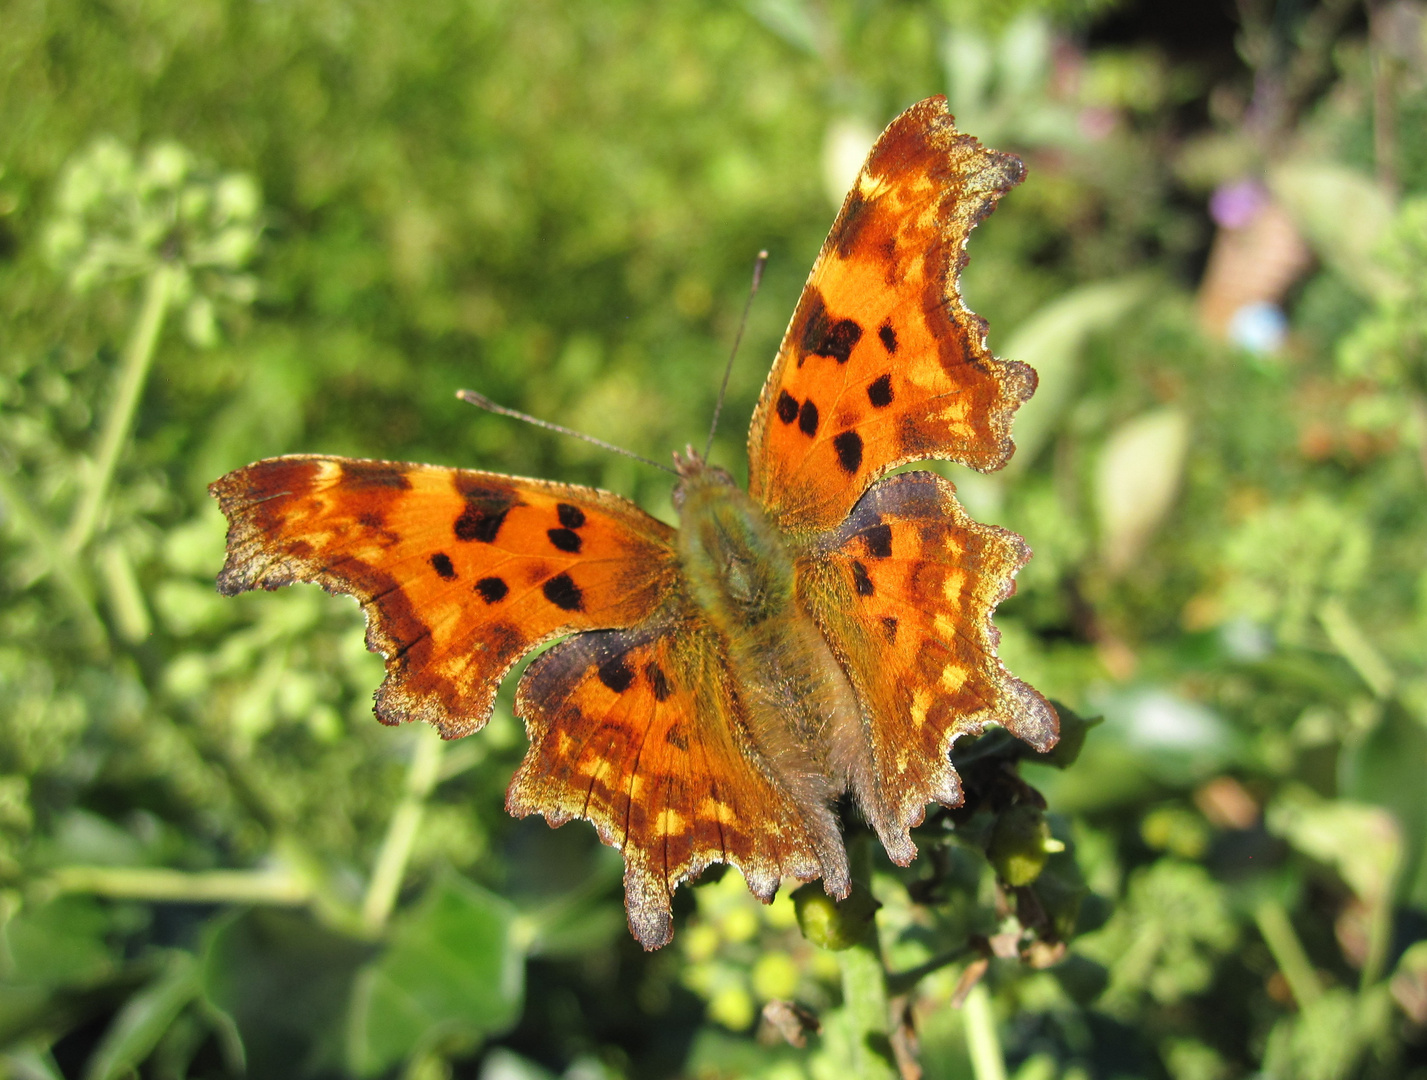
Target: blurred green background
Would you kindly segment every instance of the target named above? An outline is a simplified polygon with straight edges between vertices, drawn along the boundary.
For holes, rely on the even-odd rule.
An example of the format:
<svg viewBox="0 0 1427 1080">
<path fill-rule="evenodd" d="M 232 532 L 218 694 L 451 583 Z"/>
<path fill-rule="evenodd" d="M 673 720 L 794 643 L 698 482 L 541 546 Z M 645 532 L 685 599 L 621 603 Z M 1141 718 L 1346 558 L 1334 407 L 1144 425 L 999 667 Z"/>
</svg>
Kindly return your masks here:
<svg viewBox="0 0 1427 1080">
<path fill-rule="evenodd" d="M 572 4 L 535 0 L 0 0 L 0 1077 L 535 1078 L 875 1076 L 1036 1080 L 1427 1077 L 1427 43 L 1421 2 L 1242 0 L 1236 5 L 1078 0 L 676 0 Z M 713 456 L 742 476 L 744 425 L 800 286 L 863 152 L 896 111 L 945 92 L 964 130 L 1027 159 L 1030 176 L 973 235 L 965 289 L 997 352 L 1037 366 L 1042 388 L 1017 421 L 1018 455 L 998 476 L 948 469 L 973 515 L 1022 532 L 1036 553 L 998 617 L 1007 666 L 1079 715 L 1104 717 L 1071 767 L 1021 766 L 1050 812 L 1011 774 L 1005 745 L 972 745 L 1019 802 L 931 816 L 906 871 L 872 859 L 878 940 L 843 954 L 804 941 L 788 896 L 763 909 L 733 873 L 679 892 L 675 943 L 646 956 L 625 931 L 618 859 L 585 827 L 506 818 L 502 790 L 525 745 L 505 692 L 487 731 L 444 748 L 429 730 L 383 730 L 369 712 L 382 663 L 364 651 L 356 606 L 308 587 L 223 601 L 213 591 L 225 530 L 204 485 L 252 459 L 298 450 L 435 462 L 603 485 L 671 519 L 666 476 L 455 402 L 460 385 L 657 458 L 703 436 L 757 249 L 770 251 Z M 857 1043 L 856 955 L 892 997 L 881 1043 Z M 797 1050 L 759 1012 L 789 999 L 821 1017 L 825 1031 Z M 1004 856 L 1019 821 L 1039 846 L 1029 868 Z"/>
</svg>

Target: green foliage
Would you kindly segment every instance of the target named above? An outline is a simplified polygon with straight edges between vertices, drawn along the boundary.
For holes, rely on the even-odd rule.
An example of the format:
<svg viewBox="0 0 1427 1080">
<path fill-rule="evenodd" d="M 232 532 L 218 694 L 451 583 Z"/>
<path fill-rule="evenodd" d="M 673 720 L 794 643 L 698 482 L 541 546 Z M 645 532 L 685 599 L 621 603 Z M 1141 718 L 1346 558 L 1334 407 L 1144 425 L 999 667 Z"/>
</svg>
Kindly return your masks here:
<svg viewBox="0 0 1427 1080">
<path fill-rule="evenodd" d="M 559 4 L 505 1 L 86 4 L 12 1 L 0 8 L 0 1016 L 0 1077 L 846 1077 L 922 1066 L 927 1077 L 1419 1080 L 1427 1066 L 1427 366 L 1427 171 L 1422 16 L 1414 4 L 1372 5 L 1367 35 L 1336 5 L 1246 5 L 1216 64 L 1186 60 L 1142 11 L 1103 34 L 1103 4 L 1075 0 Z M 429 731 L 384 731 L 369 714 L 382 663 L 365 652 L 355 608 L 310 588 L 223 601 L 211 589 L 224 542 L 206 482 L 254 458 L 300 450 L 429 461 L 600 484 L 670 517 L 667 485 L 651 470 L 458 405 L 459 385 L 657 457 L 703 432 L 756 250 L 772 252 L 713 456 L 741 470 L 742 423 L 845 184 L 876 131 L 899 107 L 941 91 L 970 132 L 1027 158 L 1030 176 L 973 236 L 964 288 L 998 352 L 1038 366 L 1041 386 L 1016 423 L 1020 453 L 995 477 L 948 469 L 972 514 L 1024 534 L 1036 553 L 998 617 L 1006 666 L 1065 705 L 1061 746 L 1041 757 L 997 731 L 955 748 L 967 804 L 928 815 L 911 868 L 888 866 L 848 821 L 863 906 L 835 953 L 804 937 L 790 888 L 764 908 L 730 870 L 679 894 L 674 945 L 643 956 L 624 928 L 618 859 L 579 824 L 556 831 L 505 816 L 501 793 L 525 746 L 505 695 L 483 733 L 444 748 Z M 1257 179 L 1306 244 L 1278 352 L 1249 352 L 1201 330 L 1195 293 L 1215 231 L 1205 205 L 1217 184 Z M 810 886 L 801 911 L 844 917 Z"/>
</svg>

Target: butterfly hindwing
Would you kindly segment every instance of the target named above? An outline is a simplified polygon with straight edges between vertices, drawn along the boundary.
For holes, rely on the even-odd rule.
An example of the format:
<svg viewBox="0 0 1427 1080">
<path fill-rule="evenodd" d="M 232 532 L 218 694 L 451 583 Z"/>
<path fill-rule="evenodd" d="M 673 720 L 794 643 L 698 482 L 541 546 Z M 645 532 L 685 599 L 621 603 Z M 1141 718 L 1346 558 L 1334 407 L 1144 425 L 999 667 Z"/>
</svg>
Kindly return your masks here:
<svg viewBox="0 0 1427 1080">
<path fill-rule="evenodd" d="M 1010 424 L 1013 410 L 1035 390 L 1035 372 L 1025 364 L 995 359 L 985 345 L 985 323 L 962 304 L 958 283 L 968 233 L 1025 174 L 1019 158 L 991 151 L 955 128 L 943 97 L 914 105 L 891 123 L 871 151 L 812 270 L 761 397 L 749 436 L 750 490 L 785 530 L 796 533 L 837 527 L 871 483 L 895 465 L 930 457 L 953 460 L 984 471 L 1000 467 L 1011 454 Z"/>
<path fill-rule="evenodd" d="M 676 572 L 670 529 L 623 498 L 589 488 L 435 466 L 302 455 L 263 460 L 229 474 L 210 486 L 230 522 L 227 560 L 218 581 L 223 594 L 309 581 L 358 598 L 368 618 L 368 647 L 386 657 L 387 677 L 377 695 L 377 715 L 384 723 L 426 719 L 451 738 L 477 730 L 487 721 L 500 679 L 521 656 L 543 642 L 573 630 L 633 626 L 655 611 L 672 588 Z"/>
<path fill-rule="evenodd" d="M 672 935 L 671 896 L 678 884 L 717 862 L 738 866 L 754 893 L 769 901 L 784 875 L 804 880 L 832 876 L 817 853 L 815 839 L 776 775 L 755 747 L 729 677 L 718 635 L 691 612 L 674 604 L 665 616 L 633 630 L 583 634 L 554 647 L 531 664 L 518 689 L 516 710 L 525 722 L 531 746 L 508 791 L 507 808 L 518 817 L 539 812 L 554 826 L 579 817 L 593 822 L 603 842 L 621 851 L 625 860 L 626 902 L 631 930 L 647 949 L 662 946 Z"/>
<path fill-rule="evenodd" d="M 960 784 L 949 757 L 952 741 L 994 721 L 1043 752 L 1056 742 L 1057 715 L 1040 694 L 1007 672 L 994 653 L 1000 636 L 991 623 L 991 613 L 1014 589 L 1013 577 L 1030 555 L 1023 541 L 1012 532 L 974 522 L 955 499 L 952 484 L 931 473 L 915 472 L 885 478 L 867 492 L 841 527 L 824 538 L 816 555 L 803 560 L 800 589 L 852 682 L 866 717 L 872 756 L 871 776 L 852 779 L 861 803 L 893 860 L 905 864 L 915 855 L 907 830 L 922 819 L 926 803 L 959 804 Z"/>
</svg>

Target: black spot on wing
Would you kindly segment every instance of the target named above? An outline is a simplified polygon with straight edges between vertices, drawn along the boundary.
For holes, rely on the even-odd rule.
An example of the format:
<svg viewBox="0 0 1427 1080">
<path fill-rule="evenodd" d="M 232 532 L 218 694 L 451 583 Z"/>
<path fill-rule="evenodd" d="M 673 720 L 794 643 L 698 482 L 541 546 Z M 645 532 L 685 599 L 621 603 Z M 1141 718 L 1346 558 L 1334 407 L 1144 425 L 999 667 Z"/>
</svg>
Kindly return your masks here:
<svg viewBox="0 0 1427 1080">
<path fill-rule="evenodd" d="M 673 692 L 665 674 L 657 664 L 650 662 L 645 666 L 645 673 L 653 693 L 657 701 L 662 702 L 668 699 Z"/>
<path fill-rule="evenodd" d="M 884 408 L 892 403 L 894 396 L 891 385 L 891 376 L 889 372 L 879 377 L 868 386 L 867 391 L 869 401 L 875 408 Z"/>
<path fill-rule="evenodd" d="M 582 546 L 582 539 L 579 534 L 568 528 L 547 529 L 547 536 L 554 547 L 564 552 L 571 553 L 580 553 Z"/>
<path fill-rule="evenodd" d="M 851 319 L 841 319 L 832 325 L 817 346 L 809 350 L 812 354 L 834 359 L 840 364 L 847 363 L 853 349 L 861 338 L 863 332 L 861 326 Z"/>
<path fill-rule="evenodd" d="M 781 422 L 785 424 L 790 424 L 799 416 L 799 406 L 797 400 L 785 389 L 780 391 L 775 408 L 776 413 Z"/>
<path fill-rule="evenodd" d="M 503 600 L 509 591 L 508 585 L 501 577 L 489 576 L 478 580 L 475 584 L 474 589 L 487 604 L 493 604 Z"/>
<path fill-rule="evenodd" d="M 430 564 L 439 576 L 445 580 L 454 580 L 458 575 L 448 555 L 437 552 L 430 557 Z"/>
<path fill-rule="evenodd" d="M 624 656 L 620 655 L 606 661 L 597 668 L 598 679 L 608 688 L 616 693 L 624 693 L 632 683 L 634 677 L 634 673 L 626 662 Z"/>
<path fill-rule="evenodd" d="M 457 519 L 454 525 L 454 531 L 457 538 L 464 541 L 478 541 L 486 543 L 493 543 L 499 533 L 509 508 L 492 511 L 469 505 Z"/>
<path fill-rule="evenodd" d="M 875 592 L 875 587 L 863 563 L 853 559 L 851 566 L 856 592 L 862 596 L 872 596 Z"/>
<path fill-rule="evenodd" d="M 454 524 L 455 536 L 464 541 L 494 542 L 500 531 L 507 514 L 512 507 L 521 505 L 511 489 L 471 481 L 458 473 L 456 487 L 465 500 L 466 506 Z"/>
<path fill-rule="evenodd" d="M 889 644 L 895 644 L 898 630 L 898 618 L 891 616 L 884 616 L 881 620 L 884 632 Z"/>
<path fill-rule="evenodd" d="M 562 573 L 546 581 L 542 587 L 542 591 L 547 600 L 564 611 L 583 611 L 583 593 L 573 581 L 568 573 Z"/>
<path fill-rule="evenodd" d="M 809 398 L 802 405 L 798 415 L 799 429 L 806 435 L 810 437 L 816 434 L 819 422 L 819 412 L 817 407 Z"/>
<path fill-rule="evenodd" d="M 835 437 L 833 443 L 841 467 L 850 475 L 856 473 L 860 467 L 863 456 L 863 441 L 860 435 L 854 431 L 846 431 Z"/>
<path fill-rule="evenodd" d="M 687 739 L 682 733 L 678 726 L 671 726 L 666 733 L 665 740 L 671 745 L 682 751 L 686 751 L 688 747 Z"/>
<path fill-rule="evenodd" d="M 586 523 L 586 516 L 580 508 L 570 504 L 561 503 L 557 505 L 557 515 L 560 525 L 567 529 L 579 529 Z"/>
<path fill-rule="evenodd" d="M 892 532 L 890 526 L 884 524 L 880 524 L 863 530 L 861 534 L 868 552 L 872 557 L 882 559 L 892 557 Z"/>
<path fill-rule="evenodd" d="M 889 322 L 884 322 L 878 331 L 878 336 L 888 354 L 895 354 L 898 347 L 897 337 L 894 329 Z"/>
</svg>

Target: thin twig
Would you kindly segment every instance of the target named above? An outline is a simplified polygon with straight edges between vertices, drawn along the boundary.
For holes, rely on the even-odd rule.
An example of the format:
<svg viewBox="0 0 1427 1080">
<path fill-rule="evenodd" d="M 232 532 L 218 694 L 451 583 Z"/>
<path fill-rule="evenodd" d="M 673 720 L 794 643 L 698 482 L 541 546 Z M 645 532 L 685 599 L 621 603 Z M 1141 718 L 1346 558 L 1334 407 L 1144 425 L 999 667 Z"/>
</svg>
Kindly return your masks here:
<svg viewBox="0 0 1427 1080">
<path fill-rule="evenodd" d="M 1322 995 L 1322 987 L 1315 970 L 1283 906 L 1275 900 L 1265 900 L 1256 907 L 1254 917 L 1259 930 L 1300 1009 L 1306 1007 Z"/>
<path fill-rule="evenodd" d="M 261 904 L 283 906 L 298 906 L 308 903 L 313 897 L 312 885 L 300 876 L 286 870 L 188 872 L 159 868 L 88 866 L 72 866 L 56 869 L 46 882 L 59 893 L 85 893 L 106 897 L 164 902 Z"/>
<path fill-rule="evenodd" d="M 81 551 L 93 536 L 110 487 L 119 457 L 130 432 L 173 292 L 177 269 L 162 261 L 152 269 L 145 281 L 142 305 L 123 355 L 118 381 L 98 442 L 94 459 L 73 518 L 64 538 L 64 550 L 71 556 Z"/>
<path fill-rule="evenodd" d="M 1006 1080 L 1007 1074 L 1005 1061 L 997 1030 L 989 991 L 984 982 L 977 982 L 968 994 L 962 1011 L 968 1047 L 976 1080 Z"/>
<path fill-rule="evenodd" d="M 901 972 L 887 974 L 888 993 L 894 996 L 909 992 L 928 975 L 965 958 L 973 951 L 972 946 L 968 944 L 938 955 L 915 967 Z"/>
<path fill-rule="evenodd" d="M 392 815 L 362 904 L 361 919 L 363 928 L 374 936 L 383 929 L 395 905 L 424 810 L 425 801 L 438 780 L 444 743 L 434 731 L 422 730 L 419 734 L 407 774 L 404 793 Z"/>
</svg>

